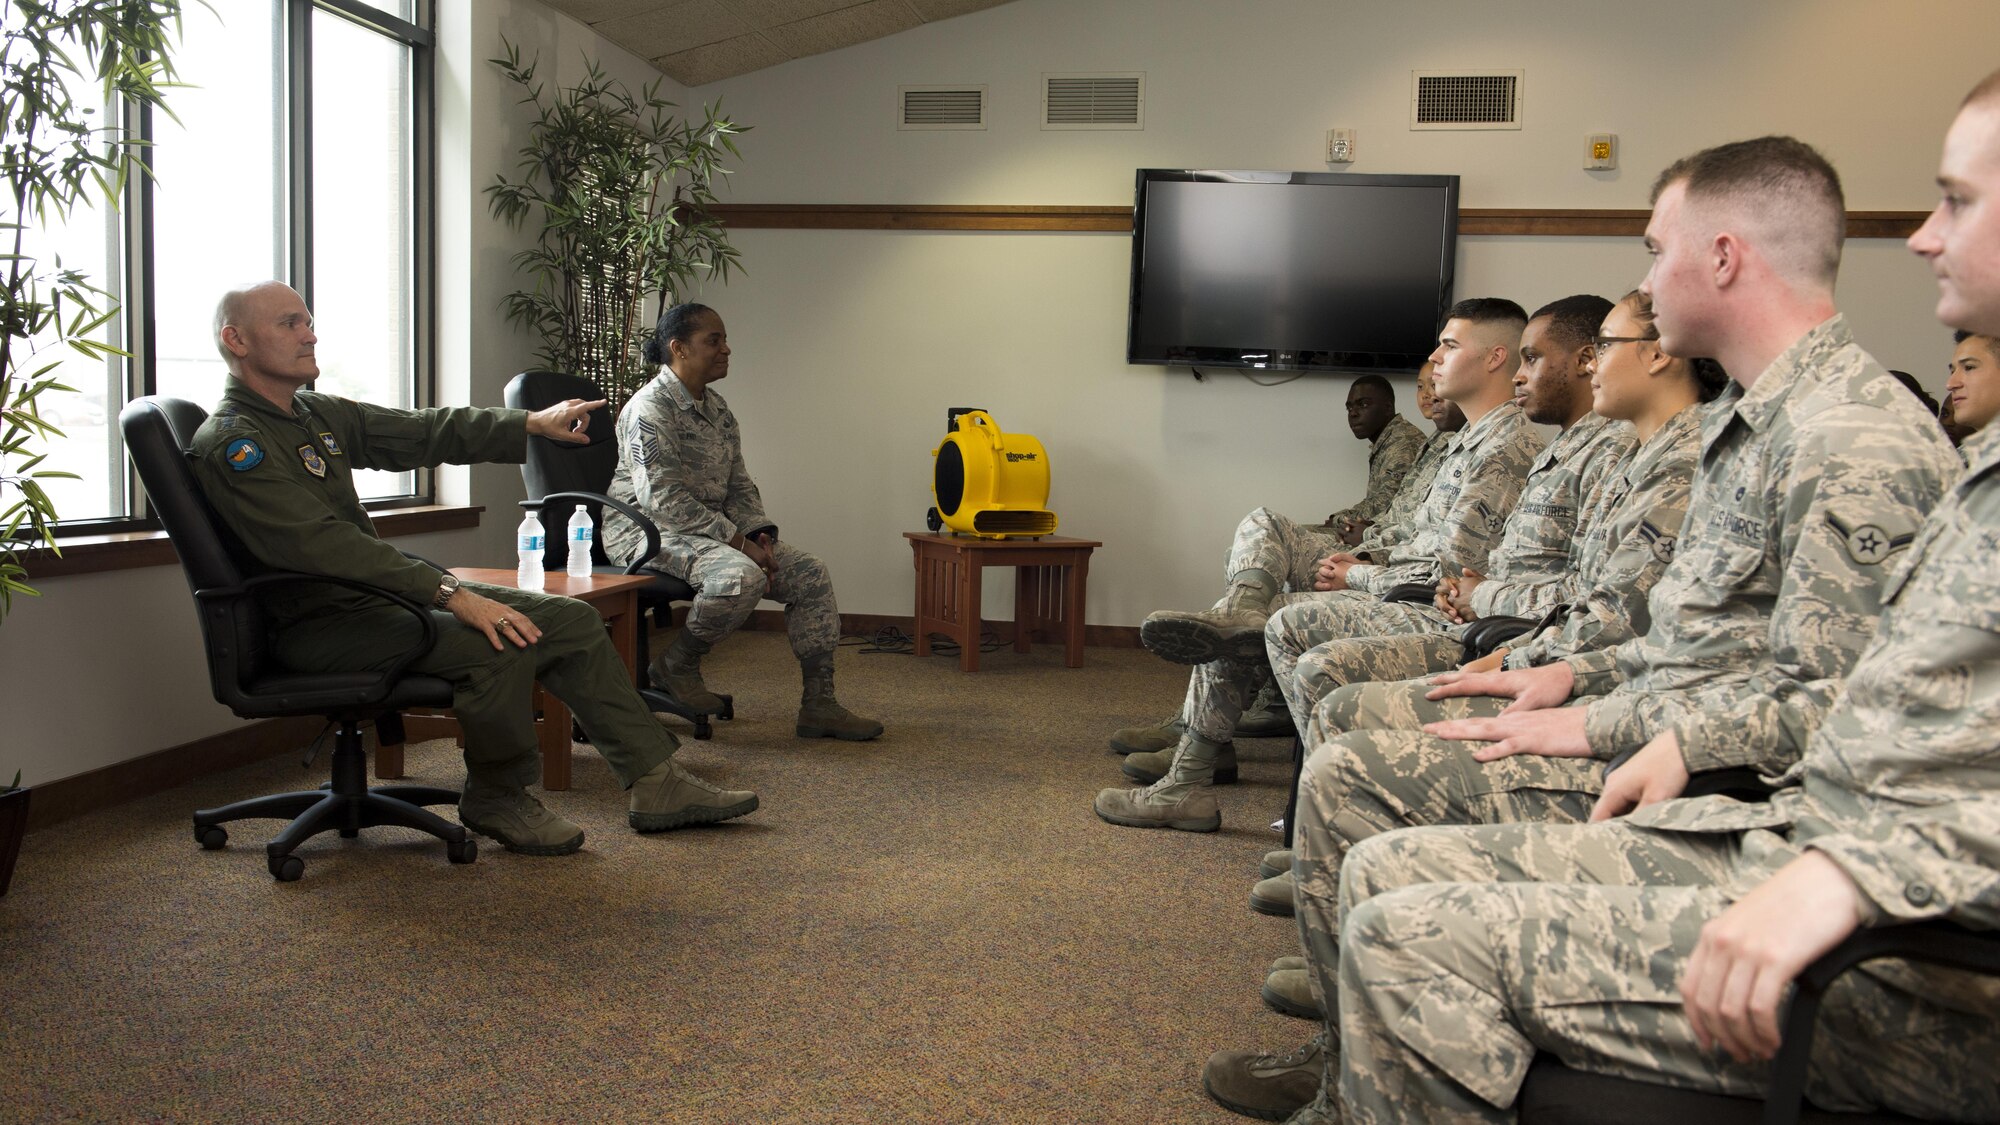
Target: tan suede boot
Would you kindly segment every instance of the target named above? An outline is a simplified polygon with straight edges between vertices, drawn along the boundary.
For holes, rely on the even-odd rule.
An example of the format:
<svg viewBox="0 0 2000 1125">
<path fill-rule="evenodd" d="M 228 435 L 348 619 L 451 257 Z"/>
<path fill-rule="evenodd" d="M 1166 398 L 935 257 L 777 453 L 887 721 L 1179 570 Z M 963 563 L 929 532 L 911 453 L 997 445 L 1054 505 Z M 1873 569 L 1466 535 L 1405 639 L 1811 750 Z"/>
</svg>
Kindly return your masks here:
<svg viewBox="0 0 2000 1125">
<path fill-rule="evenodd" d="M 1207 790 L 1220 747 L 1192 735 L 1183 737 L 1165 777 L 1145 789 L 1107 789 L 1100 792 L 1093 805 L 1099 818 L 1120 826 L 1209 832 L 1219 830 L 1221 819 L 1217 805 Z"/>
<path fill-rule="evenodd" d="M 1141 640 L 1147 649 L 1174 663 L 1197 665 L 1228 658 L 1253 665 L 1267 658 L 1263 634 L 1271 602 L 1280 590 L 1277 581 L 1262 570 L 1244 570 L 1235 575 L 1223 598 L 1209 611 L 1157 611 L 1142 621 Z"/>
<path fill-rule="evenodd" d="M 803 694 L 795 728 L 796 736 L 803 738 L 829 737 L 847 741 L 865 741 L 879 736 L 884 729 L 881 723 L 855 715 L 843 707 L 834 696 L 832 655 L 828 654 L 802 663 Z"/>
<path fill-rule="evenodd" d="M 748 814 L 758 808 L 759 800 L 754 792 L 725 790 L 690 774 L 670 757 L 641 778 L 632 787 L 629 801 L 628 822 L 637 832 L 648 833 L 695 825 L 715 823 Z"/>
<path fill-rule="evenodd" d="M 1114 732 L 1109 741 L 1110 748 L 1120 754 L 1170 751 L 1177 745 L 1186 728 L 1180 716 L 1176 714 L 1155 724 L 1123 728 Z"/>
<path fill-rule="evenodd" d="M 498 841 L 505 850 L 527 855 L 550 856 L 572 854 L 582 846 L 585 835 L 580 827 L 549 810 L 523 790 L 473 784 L 469 782 L 461 797 L 458 808 L 460 822 L 465 828 Z"/>
<path fill-rule="evenodd" d="M 700 658 L 712 649 L 709 643 L 693 636 L 686 627 L 678 631 L 669 646 L 648 666 L 649 678 L 654 687 L 696 712 L 704 714 L 717 714 L 724 708 L 723 700 L 705 687 L 700 670 Z"/>
<path fill-rule="evenodd" d="M 1121 765 L 1121 772 L 1139 782 L 1149 784 L 1161 780 L 1170 768 L 1176 747 L 1170 747 L 1165 750 L 1151 753 L 1130 753 Z M 1211 784 L 1232 784 L 1238 782 L 1239 770 L 1233 743 L 1223 743 L 1219 750 L 1210 779 Z"/>
</svg>

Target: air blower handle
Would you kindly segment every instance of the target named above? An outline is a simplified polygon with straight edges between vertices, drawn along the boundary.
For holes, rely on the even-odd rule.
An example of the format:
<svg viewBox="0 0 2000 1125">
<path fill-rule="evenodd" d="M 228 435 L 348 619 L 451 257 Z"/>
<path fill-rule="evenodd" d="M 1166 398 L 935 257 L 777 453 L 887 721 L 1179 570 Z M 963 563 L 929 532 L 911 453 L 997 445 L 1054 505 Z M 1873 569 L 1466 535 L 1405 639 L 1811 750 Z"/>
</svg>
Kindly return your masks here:
<svg viewBox="0 0 2000 1125">
<path fill-rule="evenodd" d="M 987 443 L 994 452 L 1004 452 L 1005 436 L 997 422 L 982 410 L 972 410 L 958 416 L 956 422 L 959 432 L 970 434 L 976 430 L 983 431 Z"/>
<path fill-rule="evenodd" d="M 959 407 L 947 407 L 947 423 L 946 432 L 947 436 L 958 432 L 960 428 L 958 422 L 959 416 L 976 413 L 987 416 L 988 423 L 992 421 L 984 408 L 961 406 Z"/>
</svg>

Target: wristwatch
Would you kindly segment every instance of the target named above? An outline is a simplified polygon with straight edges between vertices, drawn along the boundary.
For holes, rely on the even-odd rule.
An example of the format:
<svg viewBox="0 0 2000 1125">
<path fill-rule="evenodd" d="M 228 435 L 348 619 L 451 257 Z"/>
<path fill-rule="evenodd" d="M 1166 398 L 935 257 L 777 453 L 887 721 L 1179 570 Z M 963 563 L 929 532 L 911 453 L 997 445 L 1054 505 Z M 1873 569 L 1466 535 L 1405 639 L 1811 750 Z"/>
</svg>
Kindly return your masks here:
<svg viewBox="0 0 2000 1125">
<path fill-rule="evenodd" d="M 443 609 L 460 587 L 462 581 L 456 576 L 446 572 L 441 578 L 437 592 L 433 600 L 433 604 L 436 608 Z"/>
</svg>

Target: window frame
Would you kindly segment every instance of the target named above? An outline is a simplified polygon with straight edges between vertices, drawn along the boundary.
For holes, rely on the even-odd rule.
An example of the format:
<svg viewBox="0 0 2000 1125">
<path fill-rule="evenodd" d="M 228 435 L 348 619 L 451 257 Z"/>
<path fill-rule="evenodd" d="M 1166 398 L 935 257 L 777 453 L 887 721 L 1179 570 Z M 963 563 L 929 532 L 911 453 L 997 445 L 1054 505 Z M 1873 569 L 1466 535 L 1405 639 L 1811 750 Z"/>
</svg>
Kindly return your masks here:
<svg viewBox="0 0 2000 1125">
<path fill-rule="evenodd" d="M 274 48 L 284 59 L 287 133 L 284 202 L 287 212 L 287 282 L 313 305 L 313 251 L 312 20 L 319 11 L 399 42 L 411 52 L 410 130 L 411 220 L 412 409 L 435 405 L 437 394 L 436 208 L 436 0 L 412 0 L 417 22 L 410 22 L 361 0 L 280 0 L 284 43 Z M 125 362 L 124 399 L 105 412 L 112 416 L 135 398 L 153 393 L 157 384 L 158 338 L 155 298 L 158 261 L 153 237 L 155 210 L 151 176 L 132 176 L 119 207 L 122 218 L 115 259 L 107 273 L 117 278 L 123 297 L 114 342 L 131 354 Z M 114 426 L 109 435 L 115 463 L 114 486 L 122 489 L 123 516 L 60 520 L 53 529 L 58 540 L 162 530 Z M 435 471 L 419 469 L 411 493 L 363 501 L 370 512 L 437 506 Z M 155 137 L 153 108 L 126 102 L 118 110 L 127 135 L 145 146 Z"/>
</svg>

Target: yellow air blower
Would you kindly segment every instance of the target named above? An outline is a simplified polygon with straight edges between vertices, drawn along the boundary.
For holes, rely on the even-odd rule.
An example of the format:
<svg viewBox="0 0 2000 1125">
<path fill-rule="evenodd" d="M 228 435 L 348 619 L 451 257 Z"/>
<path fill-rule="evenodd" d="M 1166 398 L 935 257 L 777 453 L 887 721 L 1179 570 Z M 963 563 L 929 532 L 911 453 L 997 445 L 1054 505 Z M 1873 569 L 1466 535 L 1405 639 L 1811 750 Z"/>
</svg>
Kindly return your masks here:
<svg viewBox="0 0 2000 1125">
<path fill-rule="evenodd" d="M 984 410 L 951 407 L 947 412 L 947 436 L 934 451 L 933 495 L 937 505 L 929 510 L 926 522 L 933 533 L 947 527 L 958 533 L 992 539 L 1040 537 L 1055 532 L 1057 516 L 1046 509 L 1050 478 L 1047 454 L 1039 440 L 1026 434 L 1006 434 Z"/>
</svg>

